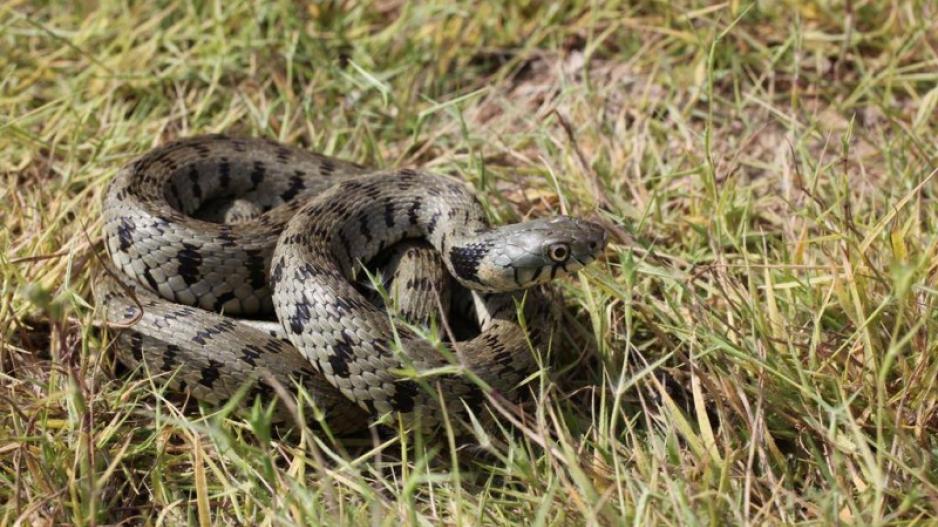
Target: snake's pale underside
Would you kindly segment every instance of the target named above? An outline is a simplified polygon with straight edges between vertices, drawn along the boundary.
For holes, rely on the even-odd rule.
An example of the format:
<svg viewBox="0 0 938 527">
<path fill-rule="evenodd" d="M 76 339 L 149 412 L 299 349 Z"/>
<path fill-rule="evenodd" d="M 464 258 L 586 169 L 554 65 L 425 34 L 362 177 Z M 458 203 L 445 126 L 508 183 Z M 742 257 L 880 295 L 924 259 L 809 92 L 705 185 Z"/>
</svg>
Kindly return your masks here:
<svg viewBox="0 0 938 527">
<path fill-rule="evenodd" d="M 129 330 L 118 332 L 120 360 L 166 378 L 172 385 L 208 402 L 224 402 L 249 382 L 253 395 L 271 395 L 271 386 L 302 384 L 331 427 L 341 430 L 358 426 L 364 417 L 392 413 L 432 420 L 441 413 L 438 394 L 453 413 L 478 406 L 487 388 L 510 394 L 536 367 L 532 346 L 550 325 L 543 283 L 591 263 L 606 247 L 606 231 L 591 222 L 560 216 L 491 228 L 478 201 L 463 182 L 419 170 L 403 169 L 377 171 L 265 140 L 207 136 L 182 140 L 156 148 L 121 170 L 109 187 L 104 206 L 104 231 L 114 270 L 95 287 L 111 321 L 136 320 Z M 428 338 L 422 327 L 450 309 L 449 304 L 467 304 L 479 328 L 477 335 L 459 342 Z M 373 300 L 362 282 L 381 283 L 364 265 L 379 259 L 395 261 L 377 275 L 389 277 L 397 313 Z M 235 317 L 266 317 L 280 322 L 251 323 Z M 450 289 L 467 290 L 465 303 Z M 463 288 L 445 285 L 452 280 Z"/>
</svg>

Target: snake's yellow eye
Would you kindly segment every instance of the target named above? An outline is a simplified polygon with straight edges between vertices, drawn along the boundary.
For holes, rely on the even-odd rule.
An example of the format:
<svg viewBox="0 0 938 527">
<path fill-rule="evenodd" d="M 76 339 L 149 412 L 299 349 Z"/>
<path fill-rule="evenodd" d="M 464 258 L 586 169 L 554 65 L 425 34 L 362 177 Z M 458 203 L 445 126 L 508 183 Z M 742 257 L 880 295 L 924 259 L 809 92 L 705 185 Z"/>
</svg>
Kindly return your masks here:
<svg viewBox="0 0 938 527">
<path fill-rule="evenodd" d="M 568 245 L 563 243 L 558 243 L 553 245 L 549 249 L 549 256 L 552 260 L 556 262 L 561 263 L 565 262 L 568 258 L 570 253 Z"/>
</svg>

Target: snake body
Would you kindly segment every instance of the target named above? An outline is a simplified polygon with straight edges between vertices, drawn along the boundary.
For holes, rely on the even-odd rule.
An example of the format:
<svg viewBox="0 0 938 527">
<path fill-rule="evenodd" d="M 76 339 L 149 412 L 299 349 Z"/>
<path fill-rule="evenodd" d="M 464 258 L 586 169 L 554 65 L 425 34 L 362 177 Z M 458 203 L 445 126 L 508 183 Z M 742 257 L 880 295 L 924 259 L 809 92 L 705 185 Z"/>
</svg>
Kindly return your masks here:
<svg viewBox="0 0 938 527">
<path fill-rule="evenodd" d="M 154 370 L 169 372 L 198 398 L 221 402 L 248 379 L 273 376 L 279 383 L 302 382 L 332 423 L 363 408 L 372 415 L 394 412 L 405 415 L 438 406 L 434 394 L 439 392 L 454 413 L 481 401 L 480 383 L 459 374 L 469 370 L 487 386 L 508 393 L 532 371 L 531 337 L 518 325 L 518 305 L 535 330 L 545 330 L 547 305 L 538 285 L 590 263 L 605 247 L 606 233 L 594 224 L 566 216 L 491 228 L 476 198 L 463 183 L 444 176 L 408 169 L 373 172 L 361 166 L 263 140 L 207 136 L 178 141 L 156 148 L 122 170 L 109 187 L 104 206 L 104 231 L 113 264 L 122 276 L 101 286 L 110 319 L 142 317 L 124 339 L 122 359 L 133 364 L 144 362 Z M 473 291 L 482 331 L 473 339 L 453 345 L 458 353 L 449 356 L 405 324 L 393 323 L 387 312 L 371 303 L 353 283 L 363 265 L 401 240 L 422 237 L 435 249 L 452 278 Z M 249 204 L 234 223 L 216 223 L 193 217 L 214 201 L 239 200 Z M 232 319 L 230 315 L 261 315 L 274 312 L 289 342 Z M 398 295 L 436 290 L 425 276 L 427 267 L 404 265 L 416 269 Z M 410 308 L 404 318 L 426 320 L 428 310 Z M 440 412 L 422 412 L 431 418 Z"/>
</svg>

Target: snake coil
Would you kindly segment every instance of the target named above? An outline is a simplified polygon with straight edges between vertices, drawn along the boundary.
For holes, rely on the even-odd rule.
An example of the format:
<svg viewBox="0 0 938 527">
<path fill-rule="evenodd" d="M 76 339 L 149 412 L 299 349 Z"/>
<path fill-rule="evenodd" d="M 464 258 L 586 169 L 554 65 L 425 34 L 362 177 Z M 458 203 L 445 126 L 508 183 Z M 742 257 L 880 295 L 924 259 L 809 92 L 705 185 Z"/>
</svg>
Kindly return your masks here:
<svg viewBox="0 0 938 527">
<path fill-rule="evenodd" d="M 394 412 L 406 415 L 419 411 L 432 422 L 438 405 L 432 391 L 420 387 L 422 375 L 409 379 L 401 371 L 435 372 L 448 408 L 458 413 L 482 400 L 479 384 L 454 373 L 452 360 L 405 324 L 393 324 L 386 310 L 373 305 L 353 283 L 363 264 L 405 239 L 422 238 L 432 246 L 453 278 L 471 291 L 480 313 L 480 335 L 457 345 L 456 366 L 470 371 L 491 388 L 508 393 L 534 369 L 528 336 L 517 323 L 517 305 L 523 299 L 524 316 L 538 331 L 546 326 L 547 304 L 537 286 L 590 263 L 606 247 L 605 230 L 590 222 L 562 216 L 492 228 L 475 197 L 463 183 L 446 177 L 408 169 L 372 172 L 360 166 L 264 140 L 206 136 L 174 142 L 152 150 L 122 170 L 109 186 L 104 206 L 104 231 L 117 279 L 102 280 L 98 288 L 111 320 L 141 317 L 132 330 L 121 335 L 121 360 L 171 375 L 174 384 L 211 403 L 225 400 L 251 379 L 258 394 L 270 391 L 270 377 L 283 384 L 302 382 L 330 424 L 340 429 L 360 424 L 361 408 L 373 415 Z M 398 266 L 399 297 L 436 290 L 426 276 L 434 264 Z M 279 319 L 280 331 L 264 331 L 230 316 L 273 314 Z M 205 220 L 218 203 L 230 203 L 225 223 Z M 419 307 L 410 316 L 425 319 L 428 307 Z"/>
</svg>

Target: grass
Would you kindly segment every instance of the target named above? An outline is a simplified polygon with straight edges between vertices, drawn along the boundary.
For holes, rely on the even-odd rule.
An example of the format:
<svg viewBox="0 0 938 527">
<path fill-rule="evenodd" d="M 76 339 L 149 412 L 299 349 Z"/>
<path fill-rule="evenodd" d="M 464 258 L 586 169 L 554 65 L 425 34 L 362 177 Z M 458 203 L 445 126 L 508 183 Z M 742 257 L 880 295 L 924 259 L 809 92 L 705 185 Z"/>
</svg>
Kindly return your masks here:
<svg viewBox="0 0 938 527">
<path fill-rule="evenodd" d="M 688 2 L 331 2 L 312 5 L 284 2 L 66 4 L 13 0 L 0 4 L 0 388 L 0 525 L 199 524 L 460 524 L 792 524 L 921 525 L 938 523 L 938 177 L 938 8 L 930 1 Z M 560 212 L 594 216 L 608 225 L 614 239 L 603 262 L 557 286 L 565 295 L 563 329 L 538 377 L 526 427 L 494 430 L 479 440 L 486 455 L 469 464 L 449 454 L 448 441 L 403 435 L 355 447 L 311 432 L 266 441 L 263 423 L 224 414 L 186 412 L 139 373 L 119 372 L 99 330 L 88 286 L 100 240 L 100 205 L 106 184 L 119 167 L 147 149 L 174 138 L 210 131 L 265 136 L 376 166 L 421 165 L 473 181 L 497 221 Z"/>
</svg>

